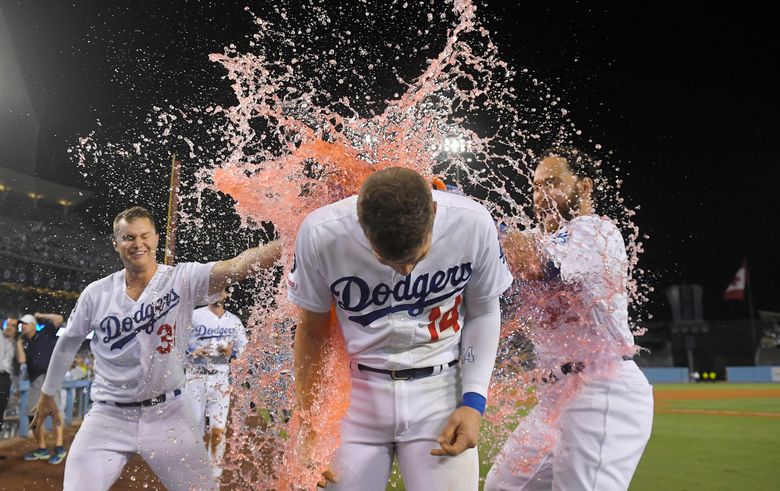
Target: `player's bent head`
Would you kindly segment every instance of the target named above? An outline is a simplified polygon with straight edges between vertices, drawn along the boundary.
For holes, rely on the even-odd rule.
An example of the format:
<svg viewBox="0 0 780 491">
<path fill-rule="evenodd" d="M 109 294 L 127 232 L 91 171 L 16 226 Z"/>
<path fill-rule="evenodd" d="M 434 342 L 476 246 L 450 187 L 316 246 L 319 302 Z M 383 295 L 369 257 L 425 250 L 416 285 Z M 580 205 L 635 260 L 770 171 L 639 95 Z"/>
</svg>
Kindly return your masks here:
<svg viewBox="0 0 780 491">
<path fill-rule="evenodd" d="M 145 219 L 149 221 L 154 229 L 155 233 L 157 231 L 155 219 L 148 210 L 140 206 L 136 206 L 127 209 L 119 213 L 115 218 L 113 222 L 113 233 L 116 238 L 122 222 L 128 223 L 128 224 L 140 219 Z"/>
<path fill-rule="evenodd" d="M 410 169 L 399 167 L 391 167 L 376 172 L 369 176 L 361 187 L 357 203 L 358 220 L 375 253 L 386 261 L 401 263 L 417 257 L 420 249 L 426 245 L 432 230 L 435 213 L 435 207 L 429 185 L 421 175 Z"/>
</svg>

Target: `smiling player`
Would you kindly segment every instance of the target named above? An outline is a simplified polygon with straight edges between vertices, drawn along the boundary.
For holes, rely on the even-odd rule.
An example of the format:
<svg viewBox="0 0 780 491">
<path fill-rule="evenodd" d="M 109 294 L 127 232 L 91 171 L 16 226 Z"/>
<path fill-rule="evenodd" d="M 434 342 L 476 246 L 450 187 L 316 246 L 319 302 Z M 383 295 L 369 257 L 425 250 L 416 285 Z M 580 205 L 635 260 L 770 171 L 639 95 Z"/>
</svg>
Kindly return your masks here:
<svg viewBox="0 0 780 491">
<path fill-rule="evenodd" d="M 193 308 L 213 300 L 232 282 L 244 279 L 261 269 L 271 267 L 279 257 L 278 243 L 272 243 L 246 250 L 234 259 L 209 263 L 181 263 L 174 267 L 157 264 L 156 255 L 159 238 L 153 218 L 145 208 L 133 207 L 118 214 L 113 223 L 113 242 L 125 269 L 92 283 L 83 291 L 56 346 L 31 426 L 35 427 L 51 414 L 60 425 L 57 408 L 53 397 L 84 338 L 92 330 L 91 350 L 95 357 L 94 380 L 91 390 L 93 405 L 74 439 L 65 469 L 64 490 L 84 489 L 107 490 L 117 480 L 129 458 L 139 453 L 169 490 L 216 489 L 203 440 L 182 394 L 185 381 L 184 366 Z"/>
</svg>

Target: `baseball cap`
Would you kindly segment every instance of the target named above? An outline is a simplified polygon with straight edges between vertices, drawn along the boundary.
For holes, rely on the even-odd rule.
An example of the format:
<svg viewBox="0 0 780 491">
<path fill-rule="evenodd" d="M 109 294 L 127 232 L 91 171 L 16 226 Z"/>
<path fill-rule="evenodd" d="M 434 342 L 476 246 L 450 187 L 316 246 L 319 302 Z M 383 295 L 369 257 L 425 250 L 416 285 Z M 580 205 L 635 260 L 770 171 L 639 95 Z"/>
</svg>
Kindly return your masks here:
<svg viewBox="0 0 780 491">
<path fill-rule="evenodd" d="M 36 318 L 32 315 L 31 314 L 27 314 L 22 317 L 21 316 L 20 322 L 23 323 L 28 323 L 37 324 Z"/>
</svg>

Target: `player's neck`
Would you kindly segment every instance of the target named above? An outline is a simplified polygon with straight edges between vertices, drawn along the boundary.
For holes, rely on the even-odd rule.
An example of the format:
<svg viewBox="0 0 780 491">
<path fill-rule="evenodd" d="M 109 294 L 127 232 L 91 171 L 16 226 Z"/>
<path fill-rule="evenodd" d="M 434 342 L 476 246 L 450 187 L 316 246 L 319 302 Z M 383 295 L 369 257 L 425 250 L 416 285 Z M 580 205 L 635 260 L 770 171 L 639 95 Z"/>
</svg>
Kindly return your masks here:
<svg viewBox="0 0 780 491">
<path fill-rule="evenodd" d="M 222 317 L 223 314 L 224 316 L 225 311 L 224 307 L 222 304 L 216 305 L 218 304 L 211 304 L 207 307 L 209 307 L 210 311 L 216 315 L 218 317 Z"/>
<path fill-rule="evenodd" d="M 128 289 L 139 289 L 143 290 L 150 281 L 156 272 L 158 267 L 157 263 L 153 263 L 147 267 L 138 269 L 125 267 L 125 279 Z"/>
</svg>

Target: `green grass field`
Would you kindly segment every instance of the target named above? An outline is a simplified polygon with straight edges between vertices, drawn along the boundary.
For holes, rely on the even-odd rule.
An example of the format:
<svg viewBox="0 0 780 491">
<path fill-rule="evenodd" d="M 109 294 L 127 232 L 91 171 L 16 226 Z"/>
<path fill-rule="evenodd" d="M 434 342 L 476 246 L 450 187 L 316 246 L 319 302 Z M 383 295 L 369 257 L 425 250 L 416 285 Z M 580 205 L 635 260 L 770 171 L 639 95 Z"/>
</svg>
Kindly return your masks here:
<svg viewBox="0 0 780 491">
<path fill-rule="evenodd" d="M 736 490 L 757 491 L 780 489 L 780 384 L 720 384 L 655 385 L 656 410 L 652 435 L 630 487 L 631 491 L 700 491 Z M 395 471 L 393 478 L 387 489 L 396 491 L 405 489 Z M 487 468 L 482 468 L 482 477 L 487 473 Z"/>
</svg>

